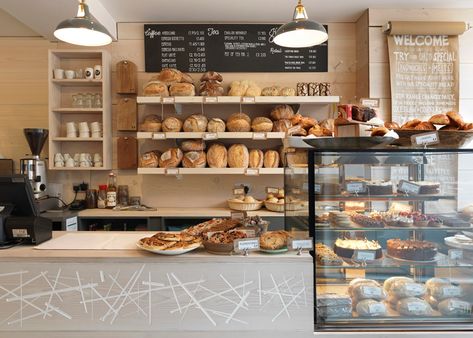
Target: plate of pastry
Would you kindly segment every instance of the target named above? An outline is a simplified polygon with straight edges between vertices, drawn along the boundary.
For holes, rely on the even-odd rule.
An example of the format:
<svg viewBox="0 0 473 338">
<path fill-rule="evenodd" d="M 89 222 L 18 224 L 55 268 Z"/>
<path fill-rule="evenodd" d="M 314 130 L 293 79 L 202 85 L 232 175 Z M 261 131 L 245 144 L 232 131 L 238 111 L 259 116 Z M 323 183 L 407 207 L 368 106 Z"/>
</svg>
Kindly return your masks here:
<svg viewBox="0 0 473 338">
<path fill-rule="evenodd" d="M 214 254 L 223 255 L 231 255 L 234 250 L 234 241 L 239 239 L 243 239 L 248 237 L 246 231 L 234 230 L 224 231 L 212 233 L 209 234 L 206 240 L 204 240 L 203 244 L 207 252 Z"/>
<path fill-rule="evenodd" d="M 274 254 L 278 254 L 283 253 L 288 251 L 288 239 L 293 237 L 287 232 L 285 231 L 270 231 L 263 233 L 260 237 L 260 251 L 266 253 Z"/>
<path fill-rule="evenodd" d="M 178 255 L 186 253 L 196 249 L 202 245 L 201 238 L 177 232 L 159 232 L 152 236 L 140 239 L 137 243 L 137 247 L 143 250 L 162 255 Z"/>
</svg>

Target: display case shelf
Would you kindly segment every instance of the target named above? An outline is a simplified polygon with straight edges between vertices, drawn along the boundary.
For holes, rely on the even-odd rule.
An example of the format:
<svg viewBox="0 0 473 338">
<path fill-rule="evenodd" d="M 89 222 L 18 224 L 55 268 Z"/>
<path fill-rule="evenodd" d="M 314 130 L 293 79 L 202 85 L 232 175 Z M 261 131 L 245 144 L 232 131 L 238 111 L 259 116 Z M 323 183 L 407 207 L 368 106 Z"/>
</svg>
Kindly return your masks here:
<svg viewBox="0 0 473 338">
<path fill-rule="evenodd" d="M 448 200 L 455 200 L 457 196 L 451 195 L 426 195 L 428 194 L 420 195 L 407 195 L 403 194 L 383 195 L 355 195 L 352 194 L 348 195 L 316 195 L 316 202 L 327 201 L 351 201 L 355 200 L 360 201 L 386 201 L 390 200 L 397 201 L 436 201 L 445 199 Z"/>
</svg>

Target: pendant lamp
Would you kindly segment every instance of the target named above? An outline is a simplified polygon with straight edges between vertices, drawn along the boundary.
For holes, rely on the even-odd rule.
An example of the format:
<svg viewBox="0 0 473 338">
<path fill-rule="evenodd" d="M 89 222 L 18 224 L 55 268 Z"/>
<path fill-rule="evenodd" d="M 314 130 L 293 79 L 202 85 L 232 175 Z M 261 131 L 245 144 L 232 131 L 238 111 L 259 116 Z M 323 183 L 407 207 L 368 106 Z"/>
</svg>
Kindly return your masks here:
<svg viewBox="0 0 473 338">
<path fill-rule="evenodd" d="M 328 39 L 328 35 L 322 24 L 309 20 L 305 9 L 302 3 L 302 0 L 299 0 L 297 5 L 294 10 L 293 21 L 282 25 L 277 31 L 274 39 L 274 43 L 282 47 L 295 48 L 301 48 L 315 46 L 324 42 Z"/>
<path fill-rule="evenodd" d="M 104 26 L 91 17 L 89 11 L 88 7 L 84 0 L 80 0 L 76 17 L 62 21 L 56 28 L 54 35 L 56 38 L 65 42 L 72 44 L 84 46 L 101 46 L 109 44 L 112 42 L 112 37 Z"/>
</svg>

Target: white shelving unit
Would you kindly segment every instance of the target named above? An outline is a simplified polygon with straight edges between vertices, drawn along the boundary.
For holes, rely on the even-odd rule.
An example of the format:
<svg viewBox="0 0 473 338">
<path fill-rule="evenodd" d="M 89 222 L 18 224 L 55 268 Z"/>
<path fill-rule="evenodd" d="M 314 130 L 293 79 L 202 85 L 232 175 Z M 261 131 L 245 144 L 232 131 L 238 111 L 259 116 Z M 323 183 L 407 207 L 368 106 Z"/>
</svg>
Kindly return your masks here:
<svg viewBox="0 0 473 338">
<path fill-rule="evenodd" d="M 243 104 L 319 104 L 323 105 L 337 103 L 341 102 L 339 96 L 264 96 L 250 97 L 228 96 L 209 97 L 195 96 L 167 97 L 151 96 L 137 96 L 137 104 L 238 104 L 242 103 Z"/>
<path fill-rule="evenodd" d="M 247 139 L 258 140 L 277 139 L 281 139 L 281 140 L 285 138 L 285 132 L 269 132 L 265 133 L 249 132 L 220 132 L 216 133 L 186 132 L 162 132 L 158 133 L 148 132 L 137 132 L 137 139 L 163 140 L 161 139 L 202 139 L 206 140 L 231 139 Z"/>
<path fill-rule="evenodd" d="M 256 169 L 252 168 L 138 168 L 138 174 L 156 174 L 173 176 L 182 175 L 187 175 L 191 174 L 196 175 L 244 175 L 248 176 L 271 175 L 284 175 L 284 168 L 260 168 Z"/>
<path fill-rule="evenodd" d="M 107 51 L 97 50 L 49 50 L 49 57 L 49 154 L 49 170 L 85 171 L 108 170 L 112 168 L 112 150 L 111 95 L 111 57 Z M 76 153 L 99 153 L 102 157 L 103 167 L 84 168 L 78 167 L 71 168 L 54 166 L 54 157 L 56 153 L 68 153 L 72 156 Z M 103 137 L 99 138 L 66 138 L 66 122 L 86 122 L 90 123 L 95 121 L 101 122 Z M 102 79 L 98 80 L 78 79 L 53 79 L 53 70 L 57 68 L 77 70 L 92 67 L 98 64 L 102 65 Z M 100 93 L 102 97 L 102 108 L 72 108 L 72 95 L 78 93 Z"/>
</svg>

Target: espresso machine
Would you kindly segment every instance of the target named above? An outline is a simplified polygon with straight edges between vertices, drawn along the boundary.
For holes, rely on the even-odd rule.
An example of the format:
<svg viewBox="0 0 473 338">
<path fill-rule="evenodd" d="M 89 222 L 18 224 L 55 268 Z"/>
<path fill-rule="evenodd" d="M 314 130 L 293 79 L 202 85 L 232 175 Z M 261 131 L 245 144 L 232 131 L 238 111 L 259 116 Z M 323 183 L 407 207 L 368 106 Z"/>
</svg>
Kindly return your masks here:
<svg viewBox="0 0 473 338">
<path fill-rule="evenodd" d="M 34 197 L 38 199 L 47 195 L 47 188 L 46 165 L 45 161 L 40 158 L 40 154 L 48 136 L 48 130 L 39 128 L 27 128 L 23 130 L 31 151 L 31 156 L 20 159 L 20 173 L 28 177 L 33 189 Z"/>
</svg>

